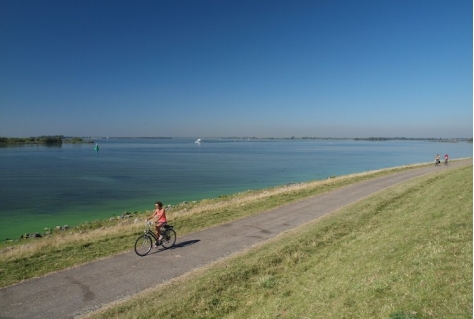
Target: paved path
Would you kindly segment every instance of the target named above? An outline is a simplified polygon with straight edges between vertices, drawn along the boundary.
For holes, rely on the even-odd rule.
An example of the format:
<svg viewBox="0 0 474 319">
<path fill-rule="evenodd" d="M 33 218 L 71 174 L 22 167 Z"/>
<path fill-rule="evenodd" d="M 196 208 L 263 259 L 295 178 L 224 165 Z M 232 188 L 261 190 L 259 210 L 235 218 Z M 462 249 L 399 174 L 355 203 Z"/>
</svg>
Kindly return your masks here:
<svg viewBox="0 0 474 319">
<path fill-rule="evenodd" d="M 463 165 L 472 164 L 472 160 L 452 162 L 449 166 L 431 166 L 402 172 L 362 182 L 345 187 L 260 214 L 203 231 L 179 237 L 175 248 L 167 250 L 153 250 L 147 257 L 139 257 L 132 251 L 20 283 L 0 290 L 0 318 L 73 318 L 97 309 L 106 304 L 126 297 L 177 277 L 199 267 L 203 266 L 275 236 L 284 231 L 305 223 L 354 202 L 383 189 L 418 176 Z"/>
</svg>

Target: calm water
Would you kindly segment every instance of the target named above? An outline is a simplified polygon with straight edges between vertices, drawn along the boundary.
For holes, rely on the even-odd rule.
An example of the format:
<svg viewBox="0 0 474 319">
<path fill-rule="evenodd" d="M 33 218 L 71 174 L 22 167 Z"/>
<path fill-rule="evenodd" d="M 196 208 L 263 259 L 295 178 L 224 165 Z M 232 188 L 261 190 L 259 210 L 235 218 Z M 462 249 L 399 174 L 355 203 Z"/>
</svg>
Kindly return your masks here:
<svg viewBox="0 0 474 319">
<path fill-rule="evenodd" d="M 26 232 L 42 232 L 44 227 L 54 227 L 60 225 L 76 225 L 84 221 L 105 218 L 127 211 L 142 211 L 153 208 L 154 201 L 160 200 L 166 205 L 229 194 L 250 189 L 256 189 L 296 182 L 324 179 L 328 177 L 416 163 L 433 162 L 435 155 L 448 153 L 451 159 L 472 157 L 472 143 L 441 143 L 417 141 L 399 141 L 377 142 L 342 140 L 338 141 L 288 140 L 261 141 L 257 140 L 204 140 L 200 145 L 189 139 L 171 139 L 167 140 L 149 139 L 97 140 L 101 150 L 95 153 L 93 144 L 68 145 L 48 147 L 30 145 L 0 148 L 0 166 L 2 170 L 0 182 L 0 240 L 17 237 Z"/>
</svg>

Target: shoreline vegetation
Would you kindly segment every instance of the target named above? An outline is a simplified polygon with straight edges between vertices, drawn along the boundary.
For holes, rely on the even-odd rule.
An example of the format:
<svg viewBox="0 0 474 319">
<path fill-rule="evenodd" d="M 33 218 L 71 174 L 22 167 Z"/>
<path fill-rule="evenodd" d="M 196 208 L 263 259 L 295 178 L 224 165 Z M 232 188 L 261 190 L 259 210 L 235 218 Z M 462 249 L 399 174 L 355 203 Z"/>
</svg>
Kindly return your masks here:
<svg viewBox="0 0 474 319">
<path fill-rule="evenodd" d="M 472 157 L 468 164 L 449 170 L 442 170 L 396 185 L 312 222 L 301 226 L 275 239 L 165 284 L 105 306 L 100 310 L 88 314 L 87 318 L 150 318 L 154 317 L 179 318 L 246 318 L 309 317 L 334 318 L 350 317 L 361 318 L 472 318 Z M 46 238 L 7 245 L 0 248 L 0 288 L 32 278 L 131 250 L 134 240 L 143 230 L 143 222 L 149 213 L 141 212 L 130 218 L 113 218 L 59 231 Z M 245 192 L 168 207 L 168 218 L 181 236 L 235 220 L 365 180 L 431 165 L 423 163 L 336 177 L 325 180 L 286 185 L 260 190 L 249 190 Z"/>
<path fill-rule="evenodd" d="M 64 143 L 69 143 L 73 144 L 78 143 L 94 143 L 94 141 L 89 139 L 84 139 L 80 137 L 66 137 L 62 135 L 57 135 L 55 136 L 44 136 L 24 138 L 12 137 L 0 137 L 0 145 L 19 145 L 28 144 L 51 145 L 60 145 Z"/>
</svg>

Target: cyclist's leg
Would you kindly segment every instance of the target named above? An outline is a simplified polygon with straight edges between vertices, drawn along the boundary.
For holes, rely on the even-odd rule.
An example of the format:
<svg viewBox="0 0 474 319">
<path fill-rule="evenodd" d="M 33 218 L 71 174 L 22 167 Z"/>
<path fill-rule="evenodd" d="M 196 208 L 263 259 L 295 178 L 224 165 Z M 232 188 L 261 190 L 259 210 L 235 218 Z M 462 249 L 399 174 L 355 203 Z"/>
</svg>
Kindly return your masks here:
<svg viewBox="0 0 474 319">
<path fill-rule="evenodd" d="M 161 232 L 161 228 L 163 225 L 163 223 L 156 223 L 155 226 L 156 233 L 158 240 L 158 244 L 161 241 L 162 237 Z"/>
</svg>

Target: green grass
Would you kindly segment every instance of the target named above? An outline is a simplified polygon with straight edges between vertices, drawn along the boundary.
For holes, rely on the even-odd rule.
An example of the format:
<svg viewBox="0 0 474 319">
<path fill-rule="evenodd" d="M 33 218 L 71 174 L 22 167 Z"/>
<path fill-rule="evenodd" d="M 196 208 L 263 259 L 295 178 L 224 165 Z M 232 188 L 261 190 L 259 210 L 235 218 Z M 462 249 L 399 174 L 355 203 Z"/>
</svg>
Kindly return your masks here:
<svg viewBox="0 0 474 319">
<path fill-rule="evenodd" d="M 446 171 L 442 171 L 399 184 L 313 222 L 286 233 L 245 253 L 224 260 L 192 274 L 143 293 L 91 315 L 92 318 L 327 318 L 472 318 L 472 242 L 473 210 L 472 165 Z"/>
</svg>

